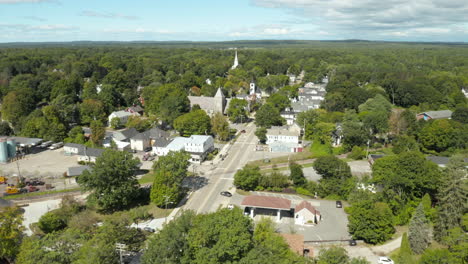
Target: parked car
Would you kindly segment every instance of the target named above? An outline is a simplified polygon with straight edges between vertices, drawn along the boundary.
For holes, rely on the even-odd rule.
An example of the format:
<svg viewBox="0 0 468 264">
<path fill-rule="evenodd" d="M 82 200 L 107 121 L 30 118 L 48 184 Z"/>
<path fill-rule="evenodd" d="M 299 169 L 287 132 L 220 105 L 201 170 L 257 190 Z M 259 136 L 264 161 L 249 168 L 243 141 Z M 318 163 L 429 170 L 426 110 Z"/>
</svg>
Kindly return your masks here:
<svg viewBox="0 0 468 264">
<path fill-rule="evenodd" d="M 143 150 L 146 152 L 151 152 L 152 151 L 152 147 L 147 147 Z"/>
<path fill-rule="evenodd" d="M 379 257 L 379 259 L 378 264 L 394 264 L 394 261 L 388 257 Z"/>
<path fill-rule="evenodd" d="M 349 240 L 349 245 L 352 246 L 356 246 L 357 244 L 358 243 L 354 240 Z"/>
<path fill-rule="evenodd" d="M 63 142 L 60 142 L 53 144 L 48 148 L 52 150 L 61 148 L 64 145 Z"/>
<path fill-rule="evenodd" d="M 342 208 L 342 202 L 340 201 L 336 201 L 336 208 Z"/>
<path fill-rule="evenodd" d="M 246 130 L 241 130 L 241 133 L 246 133 Z"/>
<path fill-rule="evenodd" d="M 220 193 L 222 195 L 227 197 L 231 197 L 233 195 L 231 193 L 227 191 L 224 191 Z"/>
<path fill-rule="evenodd" d="M 144 227 L 143 230 L 149 232 L 154 233 L 155 231 L 156 230 L 150 227 Z"/>
<path fill-rule="evenodd" d="M 52 145 L 54 143 L 51 141 L 47 141 L 43 143 L 38 147 L 42 148 L 46 148 Z"/>
</svg>

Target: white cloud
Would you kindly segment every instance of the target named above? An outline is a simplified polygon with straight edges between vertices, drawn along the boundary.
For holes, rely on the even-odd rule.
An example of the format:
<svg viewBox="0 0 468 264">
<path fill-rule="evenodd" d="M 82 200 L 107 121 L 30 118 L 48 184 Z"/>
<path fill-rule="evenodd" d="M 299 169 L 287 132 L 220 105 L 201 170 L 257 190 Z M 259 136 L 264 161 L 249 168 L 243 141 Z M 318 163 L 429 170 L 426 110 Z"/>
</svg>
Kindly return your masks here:
<svg viewBox="0 0 468 264">
<path fill-rule="evenodd" d="M 29 3 L 36 3 L 49 2 L 53 2 L 50 0 L 0 0 L 0 4 L 12 4 Z"/>
<path fill-rule="evenodd" d="M 103 18 L 116 19 L 120 19 L 135 20 L 140 19 L 136 16 L 126 15 L 118 13 L 106 13 L 93 11 L 89 10 L 85 10 L 80 13 L 81 16 L 92 17 Z"/>
<path fill-rule="evenodd" d="M 267 8 L 283 9 L 297 18 L 297 22 L 290 18 L 288 24 L 295 24 L 310 25 L 332 33 L 353 38 L 358 37 L 366 38 L 377 35 L 383 35 L 412 38 L 416 36 L 454 34 L 461 27 L 468 22 L 468 0 L 462 0 L 347 0 L 250 0 L 255 5 Z M 464 35 L 466 41 L 468 41 L 468 36 Z"/>
</svg>

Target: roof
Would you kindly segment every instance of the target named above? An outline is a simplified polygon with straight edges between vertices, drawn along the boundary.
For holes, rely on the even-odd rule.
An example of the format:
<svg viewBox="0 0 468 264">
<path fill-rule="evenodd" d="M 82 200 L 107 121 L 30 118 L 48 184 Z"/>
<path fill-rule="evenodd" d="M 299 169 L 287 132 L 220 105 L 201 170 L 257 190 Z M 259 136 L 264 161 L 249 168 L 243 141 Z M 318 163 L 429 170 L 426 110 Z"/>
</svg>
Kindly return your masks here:
<svg viewBox="0 0 468 264">
<path fill-rule="evenodd" d="M 303 201 L 295 207 L 295 213 L 297 213 L 304 209 L 306 209 L 310 211 L 312 213 L 321 215 L 319 211 L 315 209 L 315 207 L 310 204 L 310 203 L 306 201 Z"/>
<path fill-rule="evenodd" d="M 64 147 L 78 148 L 78 149 L 86 147 L 84 145 L 75 143 L 66 143 L 65 142 Z"/>
<path fill-rule="evenodd" d="M 451 118 L 452 114 L 452 111 L 448 110 L 442 110 L 440 111 L 431 111 L 420 113 L 421 114 L 419 115 L 424 114 L 432 118 L 433 119 L 440 119 Z"/>
<path fill-rule="evenodd" d="M 118 118 L 132 116 L 132 113 L 127 112 L 123 110 L 119 110 L 121 111 L 115 111 L 110 114 L 110 116 L 113 115 L 116 117 L 120 117 Z"/>
<path fill-rule="evenodd" d="M 167 138 L 171 135 L 169 133 L 163 130 L 156 127 L 138 134 L 131 138 L 134 140 L 145 140 L 152 139 Z"/>
<path fill-rule="evenodd" d="M 17 144 L 21 146 L 34 146 L 43 141 L 44 140 L 40 138 L 36 138 L 20 137 L 9 137 L 10 139 L 14 139 Z"/>
<path fill-rule="evenodd" d="M 83 156 L 96 157 L 100 157 L 105 150 L 104 149 L 90 148 L 85 147 L 85 148 L 79 150 L 78 155 Z"/>
<path fill-rule="evenodd" d="M 222 88 L 218 88 L 218 89 L 214 97 L 220 98 L 218 97 L 224 98 L 225 97 L 221 89 Z"/>
<path fill-rule="evenodd" d="M 128 109 L 133 111 L 136 112 L 143 112 L 144 110 L 141 106 L 138 105 L 134 106 L 128 107 Z"/>
<path fill-rule="evenodd" d="M 189 142 L 190 140 L 189 138 L 181 137 L 177 137 L 172 140 L 166 147 L 169 151 L 179 151 L 184 149 L 185 148 L 185 144 Z"/>
<path fill-rule="evenodd" d="M 189 141 L 185 143 L 199 144 L 203 144 L 209 139 L 213 137 L 206 135 L 193 135 L 190 137 L 190 141 Z"/>
<path fill-rule="evenodd" d="M 290 210 L 291 208 L 291 201 L 287 199 L 277 197 L 265 196 L 252 195 L 250 196 L 246 196 L 243 200 L 241 204 L 241 205 L 251 207 L 266 208 L 275 209 Z"/>
<path fill-rule="evenodd" d="M 162 138 L 155 139 L 155 141 L 153 145 L 155 147 L 163 147 L 163 148 L 168 146 L 172 141 L 172 139 L 168 138 L 160 137 Z"/>
<path fill-rule="evenodd" d="M 439 165 L 445 165 L 449 163 L 449 159 L 448 157 L 436 156 L 427 156 L 426 159 L 435 163 Z"/>
<path fill-rule="evenodd" d="M 376 160 L 381 158 L 387 155 L 381 154 L 370 154 L 369 156 L 372 160 Z"/>
<path fill-rule="evenodd" d="M 120 130 L 122 131 L 117 131 L 113 133 L 113 138 L 118 141 L 123 141 L 127 139 L 131 138 L 135 136 L 139 133 L 135 128 L 128 128 L 130 129 Z"/>
<path fill-rule="evenodd" d="M 224 110 L 222 109 L 218 109 L 220 104 L 216 104 L 219 102 L 220 98 L 213 97 L 197 96 L 188 96 L 191 106 L 198 105 L 199 105 L 201 109 L 205 110 L 211 110 L 221 112 Z"/>
<path fill-rule="evenodd" d="M 67 171 L 67 175 L 71 177 L 78 176 L 79 176 L 86 170 L 90 170 L 90 167 L 86 165 L 82 165 L 84 166 L 69 167 Z"/>
<path fill-rule="evenodd" d="M 278 135 L 293 136 L 297 136 L 297 138 L 300 134 L 300 131 L 298 131 L 287 126 L 284 126 L 280 127 L 276 126 L 269 129 L 267 129 L 267 135 Z"/>
</svg>

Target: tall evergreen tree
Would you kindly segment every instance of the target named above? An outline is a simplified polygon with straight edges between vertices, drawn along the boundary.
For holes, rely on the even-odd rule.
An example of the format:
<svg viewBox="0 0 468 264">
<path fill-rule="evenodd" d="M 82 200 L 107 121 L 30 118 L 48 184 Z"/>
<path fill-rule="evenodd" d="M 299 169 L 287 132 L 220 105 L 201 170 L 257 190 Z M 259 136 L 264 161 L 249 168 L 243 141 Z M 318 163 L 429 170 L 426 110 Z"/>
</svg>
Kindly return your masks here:
<svg viewBox="0 0 468 264">
<path fill-rule="evenodd" d="M 290 174 L 290 178 L 293 182 L 295 186 L 300 186 L 304 185 L 307 181 L 304 176 L 303 169 L 302 171 L 302 166 L 294 162 L 292 162 L 289 164 Z"/>
<path fill-rule="evenodd" d="M 402 264 L 412 264 L 412 253 L 409 241 L 408 242 L 408 237 L 406 232 L 405 232 L 402 237 L 402 239 L 397 263 Z"/>
<path fill-rule="evenodd" d="M 466 209 L 466 199 L 467 195 L 466 184 L 463 183 L 463 179 L 466 174 L 466 169 L 462 162 L 452 161 L 446 172 L 446 178 L 443 182 L 439 191 L 439 206 L 434 233 L 436 241 L 441 241 L 447 234 L 447 230 L 460 226 L 460 222 Z"/>
<path fill-rule="evenodd" d="M 424 211 L 423 205 L 421 202 L 416 209 L 410 222 L 409 229 L 409 241 L 412 251 L 417 254 L 421 254 L 428 246 L 430 242 L 430 228 L 426 217 Z"/>
</svg>

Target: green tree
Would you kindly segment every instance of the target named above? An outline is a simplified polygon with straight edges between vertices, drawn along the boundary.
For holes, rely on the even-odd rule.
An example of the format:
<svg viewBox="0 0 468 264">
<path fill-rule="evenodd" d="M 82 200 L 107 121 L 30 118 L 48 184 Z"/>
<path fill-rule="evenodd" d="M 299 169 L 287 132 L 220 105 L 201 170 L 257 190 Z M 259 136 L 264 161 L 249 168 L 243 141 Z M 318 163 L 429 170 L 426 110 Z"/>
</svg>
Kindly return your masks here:
<svg viewBox="0 0 468 264">
<path fill-rule="evenodd" d="M 395 154 L 399 154 L 403 152 L 406 152 L 419 151 L 419 145 L 415 139 L 415 138 L 411 136 L 402 135 L 397 137 L 393 144 L 393 148 L 392 150 Z"/>
<path fill-rule="evenodd" d="M 192 211 L 183 211 L 181 215 L 176 218 L 165 225 L 156 235 L 151 237 L 148 243 L 148 248 L 144 253 L 142 257 L 142 263 L 145 264 L 170 263 L 190 264 L 189 253 L 189 247 L 187 234 L 193 227 L 196 214 Z"/>
<path fill-rule="evenodd" d="M 104 122 L 107 120 L 106 110 L 104 104 L 100 100 L 94 99 L 85 99 L 80 105 L 79 110 L 80 108 L 80 112 L 81 122 L 84 124 L 90 124 L 92 121 L 97 120 Z"/>
<path fill-rule="evenodd" d="M 302 128 L 304 128 L 305 125 L 307 127 L 308 125 L 312 127 L 313 128 L 318 121 L 319 119 L 319 113 L 318 111 L 314 109 L 311 109 L 306 111 L 298 113 L 297 115 L 297 119 L 296 121 L 298 125 Z"/>
<path fill-rule="evenodd" d="M 465 124 L 467 124 L 468 122 L 468 107 L 464 106 L 465 107 L 457 107 L 453 113 L 452 116 L 452 120 Z"/>
<path fill-rule="evenodd" d="M 261 177 L 260 168 L 257 166 L 252 166 L 246 165 L 245 167 L 240 170 L 238 170 L 234 176 L 234 185 L 238 188 L 249 191 L 254 189 L 258 186 L 260 177 Z"/>
<path fill-rule="evenodd" d="M 398 262 L 396 263 L 407 264 L 412 264 L 413 262 L 412 252 L 408 238 L 407 233 L 405 232 L 402 237 L 401 244 L 399 252 L 398 257 L 397 256 Z"/>
<path fill-rule="evenodd" d="M 260 142 L 260 143 L 265 144 L 267 140 L 267 129 L 264 127 L 258 127 L 255 132 L 255 136 L 257 136 L 257 137 Z"/>
<path fill-rule="evenodd" d="M 8 136 L 13 135 L 14 131 L 13 130 L 10 126 L 8 122 L 4 121 L 0 121 L 0 135 L 4 136 Z"/>
<path fill-rule="evenodd" d="M 317 262 L 317 264 L 346 264 L 350 262 L 350 259 L 345 249 L 341 247 L 331 247 L 329 248 L 320 250 Z"/>
<path fill-rule="evenodd" d="M 149 129 L 153 126 L 153 120 L 149 119 L 147 119 L 137 116 L 130 116 L 128 119 L 126 124 L 125 125 L 126 128 L 135 128 L 137 131 L 142 132 L 143 132 Z"/>
<path fill-rule="evenodd" d="M 190 253 L 192 259 L 191 263 L 198 264 L 232 263 L 238 261 L 250 251 L 253 246 L 252 235 L 253 225 L 251 219 L 244 216 L 242 210 L 235 208 L 233 210 L 223 209 L 211 214 L 199 215 L 194 221 L 194 227 L 188 232 Z"/>
<path fill-rule="evenodd" d="M 197 110 L 177 117 L 174 121 L 174 128 L 178 131 L 180 135 L 184 136 L 199 135 L 208 135 L 211 131 L 211 121 L 209 117 L 204 110 Z"/>
<path fill-rule="evenodd" d="M 421 257 L 419 264 L 436 264 L 434 263 L 441 264 L 460 264 L 464 263 L 461 259 L 457 259 L 456 257 L 452 255 L 448 249 L 427 249 Z"/>
<path fill-rule="evenodd" d="M 105 136 L 105 129 L 104 125 L 101 121 L 95 120 L 96 121 L 92 121 L 90 126 L 91 130 L 91 135 L 90 139 L 93 144 L 96 145 L 101 145 L 103 140 Z"/>
<path fill-rule="evenodd" d="M 38 227 L 45 233 L 50 233 L 64 229 L 67 225 L 63 218 L 60 217 L 56 212 L 52 211 L 51 211 L 41 216 L 38 223 Z"/>
<path fill-rule="evenodd" d="M 410 222 L 409 229 L 409 234 L 408 236 L 410 245 L 413 252 L 417 254 L 421 254 L 428 246 L 430 242 L 430 229 L 428 221 L 425 216 L 424 209 L 421 202 L 416 209 Z"/>
<path fill-rule="evenodd" d="M 167 206 L 169 202 L 176 205 L 183 195 L 184 191 L 182 184 L 183 180 L 187 177 L 187 169 L 189 165 L 189 161 L 190 155 L 184 151 L 177 152 L 170 152 L 165 156 L 160 157 L 159 160 L 154 163 L 153 170 L 155 171 L 154 180 L 151 191 L 150 197 L 152 202 L 156 204 L 159 207 Z"/>
<path fill-rule="evenodd" d="M 145 109 L 148 113 L 152 114 L 156 114 L 161 120 L 171 125 L 175 119 L 179 116 L 189 111 L 190 104 L 188 99 L 187 94 L 183 87 L 177 84 L 171 83 L 173 84 L 167 84 L 156 86 L 151 85 L 147 87 L 143 90 L 143 97 L 145 100 Z"/>
<path fill-rule="evenodd" d="M 266 100 L 267 104 L 271 104 L 274 107 L 280 112 L 284 110 L 285 108 L 290 106 L 290 102 L 288 97 L 279 93 L 276 93 L 272 95 Z"/>
<path fill-rule="evenodd" d="M 0 260 L 5 260 L 12 264 L 15 257 L 19 252 L 19 249 L 23 236 L 24 227 L 22 225 L 23 218 L 22 213 L 17 207 L 8 207 L 1 210 L 0 213 Z"/>
<path fill-rule="evenodd" d="M 217 111 L 211 119 L 211 125 L 213 133 L 214 133 L 219 140 L 225 141 L 229 139 L 229 132 L 230 134 L 229 128 L 229 124 L 226 118 L 222 113 L 218 112 Z"/>
<path fill-rule="evenodd" d="M 84 136 L 84 132 L 81 126 L 75 126 L 68 132 L 68 136 L 64 141 L 67 143 L 71 143 L 84 144 L 86 140 Z"/>
<path fill-rule="evenodd" d="M 269 104 L 264 104 L 266 105 L 262 105 L 256 113 L 255 118 L 255 124 L 258 126 L 265 127 L 270 128 L 268 127 L 282 125 L 283 123 L 283 119 L 280 115 L 280 112 L 276 108 Z"/>
<path fill-rule="evenodd" d="M 362 122 L 360 122 L 358 117 L 354 110 L 349 110 L 345 112 L 342 125 L 343 131 L 343 135 L 344 137 L 343 142 L 346 148 L 350 149 L 354 146 L 362 146 L 366 144 L 370 138 L 369 137 L 369 132 L 364 126 Z"/>
<path fill-rule="evenodd" d="M 466 142 L 468 142 L 468 137 L 466 132 L 466 128 L 461 124 L 452 120 L 444 119 L 439 119 L 437 120 L 429 121 L 429 123 L 423 127 L 421 131 L 418 136 L 420 142 L 425 151 L 429 151 L 442 152 L 447 150 L 456 149 L 462 149 L 466 148 Z"/>
<path fill-rule="evenodd" d="M 96 158 L 96 162 L 91 171 L 87 170 L 76 180 L 85 190 L 93 192 L 88 197 L 88 201 L 95 201 L 100 208 L 105 211 L 113 211 L 122 209 L 127 207 L 133 203 L 139 188 L 135 173 L 140 162 L 138 159 L 134 158 L 131 153 L 118 151 L 106 148 L 101 157 Z"/>
<path fill-rule="evenodd" d="M 227 111 L 227 115 L 228 115 L 230 120 L 235 123 L 243 122 L 247 121 L 247 116 L 248 114 L 246 109 L 248 105 L 248 101 L 241 99 L 233 98 L 229 104 Z"/>
<path fill-rule="evenodd" d="M 324 178 L 347 178 L 351 177 L 351 169 L 347 163 L 332 155 L 323 156 L 316 159 L 313 164 L 314 169 Z"/>
<path fill-rule="evenodd" d="M 119 129 L 122 125 L 120 119 L 121 118 L 115 117 L 113 118 L 112 118 L 110 123 L 110 127 L 114 129 Z"/>
<path fill-rule="evenodd" d="M 391 238 L 395 230 L 393 226 L 393 216 L 391 211 L 387 204 L 378 202 L 377 204 L 370 201 L 361 201 L 363 202 L 355 203 L 349 210 L 349 221 L 348 228 L 354 239 L 363 239 L 366 243 L 375 244 L 383 242 Z"/>
<path fill-rule="evenodd" d="M 304 168 L 302 166 L 294 162 L 290 162 L 289 166 L 290 174 L 290 178 L 295 186 L 303 186 L 307 181 L 304 175 L 302 168 Z"/>
<path fill-rule="evenodd" d="M 19 90 L 11 91 L 5 96 L 3 98 L 1 107 L 2 119 L 10 122 L 14 127 L 19 124 L 21 118 L 26 116 L 33 110 L 35 106 L 35 102 L 33 96 L 30 95 L 33 94 L 33 91 L 29 89 L 21 89 Z"/>
</svg>

